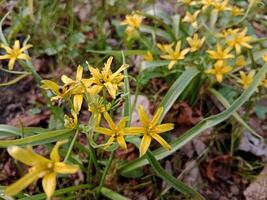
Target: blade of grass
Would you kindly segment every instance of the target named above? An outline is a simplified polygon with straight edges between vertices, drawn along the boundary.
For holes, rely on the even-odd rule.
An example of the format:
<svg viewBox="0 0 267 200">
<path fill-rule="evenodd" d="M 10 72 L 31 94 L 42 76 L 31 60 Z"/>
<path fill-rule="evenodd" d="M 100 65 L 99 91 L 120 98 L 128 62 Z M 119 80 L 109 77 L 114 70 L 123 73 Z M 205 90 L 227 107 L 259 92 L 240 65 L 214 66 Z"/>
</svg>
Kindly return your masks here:
<svg viewBox="0 0 267 200">
<path fill-rule="evenodd" d="M 234 118 L 249 131 L 255 136 L 258 138 L 263 139 L 262 136 L 261 136 L 248 125 L 241 117 L 237 112 L 234 112 L 233 115 Z M 217 91 L 211 88 L 209 90 L 220 102 L 225 108 L 229 108 L 230 106 L 229 102 Z"/>
<path fill-rule="evenodd" d="M 172 154 L 194 138 L 199 135 L 205 130 L 214 126 L 222 122 L 227 119 L 243 105 L 252 95 L 256 91 L 257 87 L 262 81 L 265 77 L 267 70 L 267 64 L 265 64 L 256 74 L 253 81 L 249 87 L 242 93 L 240 97 L 236 99 L 230 107 L 224 111 L 216 115 L 213 115 L 204 119 L 192 128 L 179 137 L 171 143 L 172 149 L 169 151 L 167 151 L 162 148 L 160 148 L 154 151 L 153 154 L 157 160 L 162 159 Z M 126 173 L 130 171 L 148 164 L 148 160 L 144 156 L 133 161 L 128 162 L 121 166 L 120 171 L 121 174 Z"/>
<path fill-rule="evenodd" d="M 171 175 L 167 173 L 149 150 L 148 150 L 146 154 L 146 158 L 148 159 L 149 163 L 158 176 L 170 185 L 176 190 L 186 195 L 190 195 L 190 199 L 195 199 L 201 200 L 205 199 L 203 196 L 196 191 Z"/>
<path fill-rule="evenodd" d="M 101 192 L 102 195 L 112 200 L 130 200 L 129 198 L 122 196 L 122 195 L 115 192 L 105 187 L 102 187 L 100 192 Z"/>
<path fill-rule="evenodd" d="M 41 133 L 36 135 L 30 136 L 24 138 L 12 140 L 0 140 L 0 148 L 5 148 L 12 145 L 19 145 L 21 146 L 30 145 L 45 144 L 57 141 L 61 139 L 63 139 L 67 138 L 74 133 L 74 131 L 70 129 L 60 129 L 62 130 L 49 131 Z"/>
<path fill-rule="evenodd" d="M 120 56 L 121 54 L 121 50 L 109 50 L 101 51 L 89 49 L 88 51 L 87 49 L 87 52 L 100 54 L 111 55 L 116 56 Z M 125 50 L 123 51 L 125 56 L 138 55 L 145 55 L 147 52 L 147 50 Z"/>
</svg>

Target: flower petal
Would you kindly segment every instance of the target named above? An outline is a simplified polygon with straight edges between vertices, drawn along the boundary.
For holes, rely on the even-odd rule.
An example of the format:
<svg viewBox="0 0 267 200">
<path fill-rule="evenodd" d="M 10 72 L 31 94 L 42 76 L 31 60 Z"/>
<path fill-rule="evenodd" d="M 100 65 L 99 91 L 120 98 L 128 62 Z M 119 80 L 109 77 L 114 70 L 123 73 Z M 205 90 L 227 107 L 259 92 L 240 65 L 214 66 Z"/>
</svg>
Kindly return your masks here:
<svg viewBox="0 0 267 200">
<path fill-rule="evenodd" d="M 17 58 L 11 58 L 9 61 L 8 65 L 8 69 L 11 70 L 13 70 L 16 59 Z"/>
<path fill-rule="evenodd" d="M 119 136 L 118 138 L 117 136 L 117 142 L 122 149 L 127 149 L 127 145 L 123 136 Z"/>
<path fill-rule="evenodd" d="M 125 128 L 126 124 L 127 120 L 128 122 L 128 117 L 124 117 L 119 121 L 117 127 L 118 125 L 119 129 L 121 129 Z"/>
<path fill-rule="evenodd" d="M 147 127 L 149 124 L 149 119 L 145 111 L 144 112 L 144 108 L 141 104 L 141 106 L 139 106 L 138 111 L 140 121 L 142 125 L 142 126 Z"/>
<path fill-rule="evenodd" d="M 1 44 L 0 47 L 5 49 L 8 54 L 11 54 L 12 53 L 12 49 L 10 47 L 3 44 Z"/>
<path fill-rule="evenodd" d="M 104 84 L 112 98 L 114 99 L 116 96 L 116 89 L 112 83 L 110 82 L 108 82 Z"/>
<path fill-rule="evenodd" d="M 152 134 L 152 137 L 158 142 L 165 148 L 169 150 L 171 149 L 171 147 L 162 137 L 157 134 Z"/>
<path fill-rule="evenodd" d="M 67 143 L 69 141 L 67 140 L 61 140 L 63 141 L 58 141 L 53 148 L 50 154 L 50 159 L 55 162 L 59 162 L 60 160 L 59 150 L 60 146 L 61 146 Z"/>
<path fill-rule="evenodd" d="M 165 123 L 167 124 L 162 124 L 158 125 L 155 127 L 155 131 L 158 133 L 162 133 L 172 130 L 174 128 L 174 124 L 172 123 Z"/>
<path fill-rule="evenodd" d="M 139 149 L 140 153 L 140 157 L 144 155 L 148 149 L 150 145 L 152 137 L 146 134 L 145 134 L 142 139 L 140 145 Z"/>
<path fill-rule="evenodd" d="M 61 162 L 56 162 L 54 165 L 54 172 L 61 174 L 70 174 L 75 173 L 79 170 L 79 166 L 77 165 L 69 165 L 65 163 Z"/>
<path fill-rule="evenodd" d="M 104 117 L 106 120 L 109 126 L 112 130 L 115 130 L 116 128 L 116 126 L 112 119 L 108 113 L 109 112 L 104 112 Z"/>
<path fill-rule="evenodd" d="M 19 59 L 28 60 L 26 61 L 31 60 L 30 56 L 26 55 L 28 54 L 21 53 L 17 58 Z"/>
<path fill-rule="evenodd" d="M 45 175 L 46 171 L 42 170 L 35 170 L 31 171 L 18 180 L 12 184 L 10 186 L 6 187 L 4 191 L 5 195 L 9 196 L 13 196 L 17 194 L 27 187 L 32 183 L 37 180 L 41 177 Z"/>
<path fill-rule="evenodd" d="M 80 81 L 82 79 L 83 71 L 83 67 L 79 65 L 77 69 L 76 76 L 76 80 Z"/>
<path fill-rule="evenodd" d="M 13 46 L 14 51 L 15 50 L 19 50 L 20 48 L 20 44 L 19 40 L 16 40 Z"/>
<path fill-rule="evenodd" d="M 170 61 L 170 63 L 168 64 L 168 68 L 169 70 L 173 68 L 173 66 L 178 62 L 175 60 L 174 60 Z"/>
<path fill-rule="evenodd" d="M 62 82 L 67 85 L 74 83 L 75 81 L 68 77 L 69 76 L 63 75 L 61 77 Z"/>
<path fill-rule="evenodd" d="M 95 132 L 110 136 L 113 134 L 113 131 L 110 129 L 105 128 L 101 127 L 96 127 L 95 130 Z"/>
<path fill-rule="evenodd" d="M 21 53 L 28 49 L 32 47 L 34 45 L 28 44 L 24 46 L 20 49 L 20 51 Z"/>
<path fill-rule="evenodd" d="M 46 194 L 47 198 L 50 199 L 53 195 L 56 188 L 56 173 L 50 173 L 46 175 L 45 175 L 42 180 L 42 185 L 43 189 Z"/>
<path fill-rule="evenodd" d="M 78 94 L 74 95 L 73 101 L 74 107 L 74 111 L 77 113 L 79 113 L 80 110 L 83 102 L 83 94 Z"/>
<path fill-rule="evenodd" d="M 146 132 L 146 130 L 142 127 L 126 127 L 124 130 L 124 135 L 132 135 L 145 134 Z"/>
<path fill-rule="evenodd" d="M 157 125 L 161 116 L 162 115 L 164 110 L 163 107 L 159 107 L 161 108 L 158 108 L 155 114 L 150 123 L 151 126 L 153 127 Z"/>
<path fill-rule="evenodd" d="M 49 163 L 50 161 L 44 157 L 37 154 L 29 147 L 25 149 L 17 146 L 9 146 L 7 149 L 8 153 L 15 159 L 29 166 L 41 165 Z"/>
<path fill-rule="evenodd" d="M 10 55 L 6 54 L 7 55 L 2 55 L 0 56 L 0 60 L 6 59 L 10 59 Z"/>
</svg>

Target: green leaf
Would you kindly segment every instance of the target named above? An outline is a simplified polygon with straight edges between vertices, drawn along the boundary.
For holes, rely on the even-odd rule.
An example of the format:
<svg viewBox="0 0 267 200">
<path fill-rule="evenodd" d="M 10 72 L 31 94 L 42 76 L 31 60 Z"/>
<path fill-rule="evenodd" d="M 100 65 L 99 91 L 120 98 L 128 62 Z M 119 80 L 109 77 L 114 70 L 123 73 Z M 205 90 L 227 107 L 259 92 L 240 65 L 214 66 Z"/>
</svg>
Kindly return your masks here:
<svg viewBox="0 0 267 200">
<path fill-rule="evenodd" d="M 172 42 L 172 36 L 167 32 L 161 29 L 150 26 L 144 25 L 143 24 L 140 28 L 140 31 L 146 33 L 150 33 L 152 35 L 154 34 L 158 36 L 159 37 L 163 38 L 168 41 L 171 42 Z"/>
<path fill-rule="evenodd" d="M 161 106 L 163 106 L 164 110 L 160 120 L 161 122 L 162 120 L 166 114 L 170 109 L 172 105 L 173 105 L 180 95 L 185 89 L 193 79 L 199 72 L 197 69 L 193 68 L 187 68 L 179 77 L 173 84 L 164 97 L 160 105 Z"/>
<path fill-rule="evenodd" d="M 252 83 L 241 95 L 240 97 L 236 99 L 230 107 L 224 111 L 216 115 L 213 115 L 204 119 L 192 128 L 179 137 L 171 143 L 172 149 L 169 151 L 167 151 L 162 148 L 160 148 L 154 151 L 153 154 L 156 158 L 158 160 L 162 159 L 174 153 L 183 146 L 207 129 L 212 127 L 222 122 L 227 119 L 235 113 L 253 94 L 257 89 L 258 85 L 260 85 L 262 81 L 265 77 L 267 70 L 267 64 L 265 64 L 256 74 Z M 135 160 L 125 164 L 121 166 L 120 171 L 121 173 L 125 173 L 148 164 L 148 159 L 142 157 Z"/>
<path fill-rule="evenodd" d="M 101 54 L 107 55 L 120 56 L 121 54 L 121 50 L 107 50 L 101 51 L 93 50 L 89 49 L 88 51 L 87 49 L 87 52 Z M 147 50 L 125 50 L 123 51 L 125 56 L 138 55 L 145 55 L 147 52 Z"/>
<path fill-rule="evenodd" d="M 261 136 L 248 125 L 240 116 L 237 112 L 234 112 L 233 115 L 234 118 L 249 131 L 254 135 L 259 138 L 263 139 L 262 136 Z M 225 108 L 229 108 L 230 106 L 229 102 L 225 99 L 223 95 L 220 94 L 220 93 L 213 89 L 210 89 L 211 93 L 222 103 Z"/>
<path fill-rule="evenodd" d="M 266 119 L 267 111 L 267 106 L 259 104 L 256 104 L 255 109 L 255 110 L 257 117 L 259 117 L 261 119 Z"/>
<path fill-rule="evenodd" d="M 35 135 L 30 136 L 23 138 L 12 140 L 0 140 L 0 148 L 5 148 L 12 145 L 19 145 L 21 146 L 30 145 L 45 144 L 57 141 L 62 139 L 66 139 L 67 138 L 74 133 L 74 131 L 70 129 L 61 129 L 63 130 L 48 131 Z"/>
<path fill-rule="evenodd" d="M 146 154 L 146 156 L 149 162 L 153 169 L 160 178 L 161 178 L 176 190 L 184 194 L 188 194 L 190 197 L 190 199 L 195 199 L 201 200 L 205 199 L 203 196 L 196 191 L 185 184 L 181 181 L 177 179 L 169 174 L 162 168 L 160 164 L 149 150 L 148 150 Z"/>
<path fill-rule="evenodd" d="M 100 191 L 102 195 L 112 200 L 130 200 L 129 198 L 122 196 L 122 195 L 115 192 L 107 188 L 103 187 L 102 187 Z"/>
</svg>

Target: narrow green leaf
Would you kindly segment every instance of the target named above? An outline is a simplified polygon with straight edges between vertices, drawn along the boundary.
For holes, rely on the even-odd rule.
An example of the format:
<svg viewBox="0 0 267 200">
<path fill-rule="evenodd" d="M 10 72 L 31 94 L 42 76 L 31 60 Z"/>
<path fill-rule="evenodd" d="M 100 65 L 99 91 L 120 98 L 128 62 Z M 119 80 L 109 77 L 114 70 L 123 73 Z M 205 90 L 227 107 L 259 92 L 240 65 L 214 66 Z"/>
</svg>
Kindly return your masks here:
<svg viewBox="0 0 267 200">
<path fill-rule="evenodd" d="M 121 54 L 121 50 L 106 50 L 102 51 L 94 50 L 89 49 L 88 51 L 87 49 L 87 52 L 101 54 L 107 55 L 120 56 Z M 125 50 L 123 51 L 125 56 L 138 55 L 145 55 L 147 52 L 147 50 Z"/>
<path fill-rule="evenodd" d="M 104 187 L 102 187 L 100 191 L 102 195 L 112 200 L 130 200 L 130 199 L 109 189 Z"/>
<path fill-rule="evenodd" d="M 20 146 L 31 145 L 44 144 L 53 142 L 58 141 L 58 140 L 67 138 L 74 133 L 74 131 L 70 129 L 63 129 L 61 130 L 49 131 L 41 133 L 36 135 L 30 136 L 23 138 L 12 140 L 0 140 L 0 148 L 5 148 L 12 145 L 22 145 Z"/>
<path fill-rule="evenodd" d="M 190 196 L 190 199 L 195 199 L 201 200 L 205 199 L 203 196 L 196 191 L 190 187 L 183 183 L 183 182 L 172 176 L 163 169 L 160 164 L 149 150 L 148 150 L 146 154 L 146 156 L 149 162 L 153 169 L 160 178 L 161 178 L 176 190 L 184 194 L 186 194 Z"/>
<path fill-rule="evenodd" d="M 259 138 L 263 139 L 262 136 L 261 136 L 248 125 L 240 116 L 237 112 L 234 112 L 233 115 L 234 118 L 249 131 L 255 136 Z M 230 106 L 229 102 L 223 97 L 220 93 L 213 89 L 209 89 L 214 96 L 222 103 L 225 108 L 229 108 Z"/>
<path fill-rule="evenodd" d="M 258 86 L 262 81 L 265 77 L 267 70 L 267 64 L 265 64 L 256 74 L 252 83 L 241 95 L 240 97 L 236 99 L 230 107 L 224 111 L 216 115 L 213 115 L 204 119 L 192 128 L 179 137 L 171 143 L 172 149 L 169 151 L 167 151 L 162 148 L 160 148 L 154 151 L 153 154 L 156 158 L 158 160 L 162 159 L 174 153 L 183 146 L 190 141 L 207 129 L 212 127 L 222 122 L 227 119 L 243 105 L 253 94 L 257 89 Z M 148 160 L 143 157 L 140 158 L 125 164 L 121 166 L 120 171 L 122 173 L 126 173 L 130 171 L 148 164 Z"/>
<path fill-rule="evenodd" d="M 164 112 L 161 117 L 160 121 L 162 121 L 162 120 L 166 114 L 170 109 L 172 105 L 173 105 L 180 95 L 193 79 L 199 72 L 197 69 L 193 68 L 187 68 L 179 77 L 173 84 L 164 97 L 160 105 L 161 106 L 163 106 L 164 110 Z"/>
</svg>

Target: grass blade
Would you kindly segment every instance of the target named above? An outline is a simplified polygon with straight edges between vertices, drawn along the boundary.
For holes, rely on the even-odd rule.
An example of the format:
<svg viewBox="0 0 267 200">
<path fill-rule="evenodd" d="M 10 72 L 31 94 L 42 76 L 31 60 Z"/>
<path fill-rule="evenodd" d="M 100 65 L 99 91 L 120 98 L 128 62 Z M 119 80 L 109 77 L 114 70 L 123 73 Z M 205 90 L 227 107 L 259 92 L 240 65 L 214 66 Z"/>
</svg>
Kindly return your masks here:
<svg viewBox="0 0 267 200">
<path fill-rule="evenodd" d="M 122 195 L 115 192 L 107 188 L 103 187 L 102 187 L 100 191 L 102 195 L 112 200 L 130 200 L 129 198 L 122 196 Z"/>
<path fill-rule="evenodd" d="M 150 151 L 147 151 L 146 156 L 150 164 L 157 175 L 170 185 L 176 190 L 186 195 L 186 194 L 190 196 L 190 199 L 195 199 L 201 200 L 205 199 L 203 196 L 196 191 L 179 180 L 169 174 L 162 168 L 160 164 L 153 155 Z"/>
<path fill-rule="evenodd" d="M 249 87 L 242 93 L 240 97 L 236 99 L 230 107 L 224 111 L 216 115 L 213 115 L 204 119 L 192 128 L 179 137 L 171 143 L 172 149 L 169 151 L 167 151 L 162 148 L 160 148 L 154 151 L 153 154 L 157 160 L 162 159 L 172 154 L 194 138 L 199 135 L 205 130 L 214 126 L 222 122 L 227 119 L 243 105 L 252 95 L 265 77 L 267 70 L 267 64 L 265 64 L 256 74 L 253 81 Z M 148 164 L 148 160 L 142 157 L 140 158 L 125 164 L 121 166 L 120 171 L 122 174 L 143 166 Z"/>
</svg>

